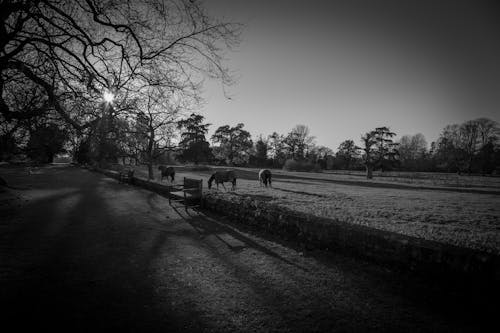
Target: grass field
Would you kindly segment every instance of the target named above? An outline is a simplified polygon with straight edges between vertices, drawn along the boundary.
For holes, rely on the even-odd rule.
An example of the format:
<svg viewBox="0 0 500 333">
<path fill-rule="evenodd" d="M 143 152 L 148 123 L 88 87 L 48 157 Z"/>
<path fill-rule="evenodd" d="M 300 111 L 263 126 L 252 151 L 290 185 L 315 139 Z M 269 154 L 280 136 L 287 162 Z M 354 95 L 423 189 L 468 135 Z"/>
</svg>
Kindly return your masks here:
<svg viewBox="0 0 500 333">
<path fill-rule="evenodd" d="M 420 176 L 428 188 L 422 189 L 419 184 L 407 184 L 404 177 L 385 179 L 365 180 L 358 176 L 329 173 L 305 173 L 274 170 L 273 189 L 260 187 L 257 178 L 257 169 L 236 168 L 239 177 L 236 191 L 224 193 L 224 195 L 253 196 L 277 205 L 318 216 L 337 219 L 349 223 L 359 224 L 412 236 L 500 254 L 500 187 L 493 176 L 477 181 L 477 177 L 467 179 L 469 186 L 463 180 L 458 188 L 462 191 L 481 189 L 492 193 L 473 193 L 453 191 L 456 187 L 440 175 Z M 207 192 L 207 181 L 212 171 L 193 171 L 186 167 L 177 167 L 176 182 L 181 182 L 184 176 L 204 180 L 204 188 Z M 144 178 L 147 174 L 145 168 L 139 167 L 136 173 Z M 225 191 L 220 187 L 219 192 Z M 438 187 L 433 187 L 437 183 Z"/>
<path fill-rule="evenodd" d="M 495 188 L 500 189 L 500 176 L 489 176 L 472 175 L 452 173 L 409 172 L 385 172 L 375 171 L 374 174 L 375 178 L 379 181 L 391 182 L 407 184 L 440 186 L 450 187 L 473 188 Z M 359 171 L 325 171 L 329 174 L 347 176 L 352 179 L 365 177 L 365 172 Z"/>
</svg>

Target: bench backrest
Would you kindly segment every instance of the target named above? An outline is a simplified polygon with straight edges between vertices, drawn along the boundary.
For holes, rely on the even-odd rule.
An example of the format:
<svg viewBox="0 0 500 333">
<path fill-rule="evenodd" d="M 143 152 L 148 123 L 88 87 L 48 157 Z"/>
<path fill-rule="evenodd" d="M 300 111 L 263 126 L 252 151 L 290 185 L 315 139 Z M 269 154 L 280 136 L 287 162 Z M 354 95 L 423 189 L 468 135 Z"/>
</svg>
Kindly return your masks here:
<svg viewBox="0 0 500 333">
<path fill-rule="evenodd" d="M 184 177 L 184 179 L 183 184 L 185 189 L 193 189 L 191 190 L 198 189 L 201 193 L 202 189 L 202 180 L 198 180 Z"/>
<path fill-rule="evenodd" d="M 185 193 L 189 193 L 192 197 L 197 197 L 201 198 L 202 196 L 202 180 L 191 179 L 189 178 L 184 177 L 184 185 L 183 183 L 184 191 Z"/>
</svg>

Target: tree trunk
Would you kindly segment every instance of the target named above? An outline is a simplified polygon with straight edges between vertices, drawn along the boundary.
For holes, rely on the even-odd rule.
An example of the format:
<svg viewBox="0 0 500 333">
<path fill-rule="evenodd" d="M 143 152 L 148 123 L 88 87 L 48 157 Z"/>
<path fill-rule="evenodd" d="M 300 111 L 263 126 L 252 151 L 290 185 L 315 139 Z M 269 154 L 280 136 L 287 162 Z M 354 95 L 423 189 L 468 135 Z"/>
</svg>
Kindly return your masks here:
<svg viewBox="0 0 500 333">
<path fill-rule="evenodd" d="M 373 166 L 371 165 L 366 165 L 366 175 L 367 179 L 372 179 L 373 177 Z"/>
<path fill-rule="evenodd" d="M 148 162 L 148 177 L 151 181 L 152 180 L 154 179 L 153 170 L 153 164 L 151 158 Z"/>
<path fill-rule="evenodd" d="M 149 139 L 147 151 L 148 174 L 148 178 L 151 180 L 155 179 L 154 178 L 153 169 L 153 159 L 154 139 L 154 129 L 150 127 Z"/>
</svg>

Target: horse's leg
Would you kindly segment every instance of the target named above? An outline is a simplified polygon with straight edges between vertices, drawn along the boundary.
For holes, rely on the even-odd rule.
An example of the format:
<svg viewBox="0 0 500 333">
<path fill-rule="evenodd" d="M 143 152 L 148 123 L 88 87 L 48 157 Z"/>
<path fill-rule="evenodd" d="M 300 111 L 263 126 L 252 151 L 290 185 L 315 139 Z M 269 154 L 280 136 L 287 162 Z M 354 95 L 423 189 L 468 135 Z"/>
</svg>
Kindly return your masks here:
<svg viewBox="0 0 500 333">
<path fill-rule="evenodd" d="M 224 182 L 221 183 L 225 191 L 227 191 L 227 189 L 225 187 Z"/>
</svg>

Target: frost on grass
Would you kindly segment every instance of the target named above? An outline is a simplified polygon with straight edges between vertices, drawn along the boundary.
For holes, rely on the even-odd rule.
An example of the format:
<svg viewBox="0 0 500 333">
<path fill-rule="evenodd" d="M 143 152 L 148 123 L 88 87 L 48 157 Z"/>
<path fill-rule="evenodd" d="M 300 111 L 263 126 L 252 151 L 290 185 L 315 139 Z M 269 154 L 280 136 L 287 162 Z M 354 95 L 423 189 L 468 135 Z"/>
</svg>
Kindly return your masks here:
<svg viewBox="0 0 500 333">
<path fill-rule="evenodd" d="M 500 195 L 451 192 L 434 190 L 411 190 L 375 187 L 367 187 L 351 185 L 341 185 L 327 180 L 352 180 L 359 184 L 361 177 L 354 175 L 342 175 L 330 173 L 307 173 L 272 171 L 278 175 L 291 178 L 274 178 L 273 189 L 260 187 L 257 178 L 238 179 L 237 190 L 233 192 L 226 192 L 221 188 L 217 193 L 223 196 L 234 196 L 234 198 L 251 197 L 262 202 L 313 215 L 395 232 L 407 235 L 500 254 Z M 377 182 L 409 182 L 420 185 L 433 185 L 463 187 L 485 187 L 500 188 L 500 178 L 487 177 L 461 177 L 454 175 L 427 175 L 419 173 L 410 177 L 387 177 L 377 179 Z M 197 173 L 180 171 L 176 176 L 179 181 L 185 176 L 202 180 L 206 191 L 206 182 L 210 173 Z"/>
<path fill-rule="evenodd" d="M 421 190 L 407 190 L 380 188 L 370 188 L 314 182 L 297 184 L 289 182 L 275 183 L 274 189 L 261 188 L 250 182 L 243 182 L 235 192 L 219 193 L 224 196 L 249 196 L 256 199 L 260 196 L 265 197 L 268 204 L 274 204 L 289 209 L 317 216 L 394 232 L 416 237 L 500 254 L 500 197 L 496 195 L 475 194 Z"/>
</svg>

